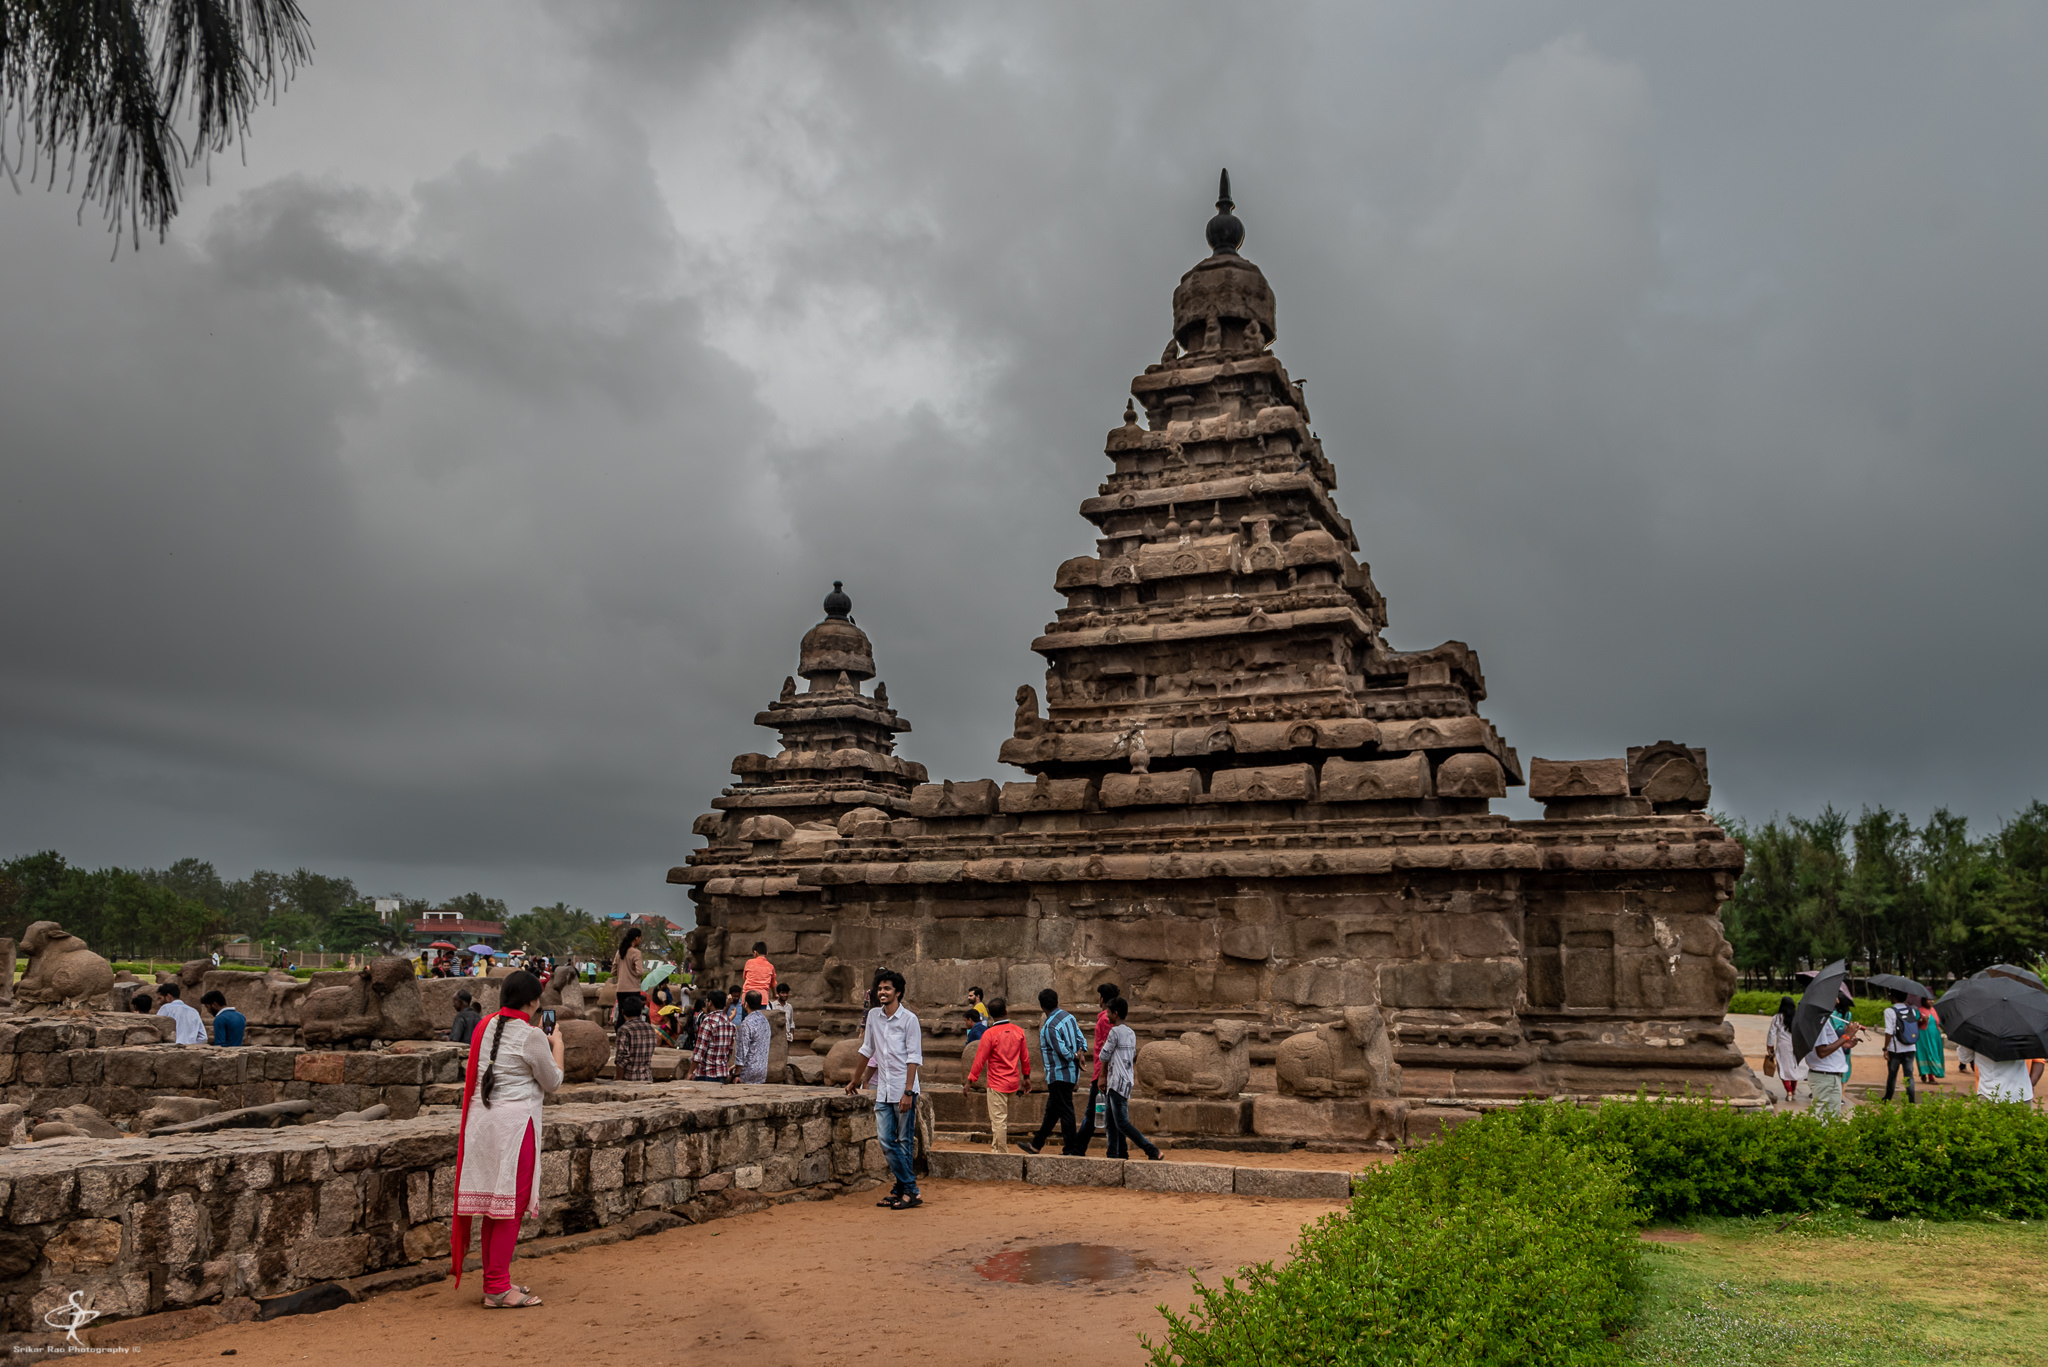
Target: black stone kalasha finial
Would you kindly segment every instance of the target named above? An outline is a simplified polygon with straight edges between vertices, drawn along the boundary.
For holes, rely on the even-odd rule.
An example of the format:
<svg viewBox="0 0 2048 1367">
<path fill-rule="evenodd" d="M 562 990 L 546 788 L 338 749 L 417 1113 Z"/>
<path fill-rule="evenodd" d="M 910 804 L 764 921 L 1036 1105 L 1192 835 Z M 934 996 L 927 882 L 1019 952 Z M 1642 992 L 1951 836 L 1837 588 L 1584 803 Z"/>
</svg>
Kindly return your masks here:
<svg viewBox="0 0 2048 1367">
<path fill-rule="evenodd" d="M 1207 224 L 1206 233 L 1208 243 L 1213 254 L 1236 254 L 1244 239 L 1244 226 L 1231 212 L 1234 207 L 1230 192 L 1228 171 L 1225 167 L 1220 174 L 1219 197 L 1216 203 L 1217 213 Z"/>
<path fill-rule="evenodd" d="M 851 600 L 843 591 L 843 581 L 834 581 L 832 591 L 824 600 L 823 608 L 828 618 L 848 618 L 851 610 Z"/>
</svg>

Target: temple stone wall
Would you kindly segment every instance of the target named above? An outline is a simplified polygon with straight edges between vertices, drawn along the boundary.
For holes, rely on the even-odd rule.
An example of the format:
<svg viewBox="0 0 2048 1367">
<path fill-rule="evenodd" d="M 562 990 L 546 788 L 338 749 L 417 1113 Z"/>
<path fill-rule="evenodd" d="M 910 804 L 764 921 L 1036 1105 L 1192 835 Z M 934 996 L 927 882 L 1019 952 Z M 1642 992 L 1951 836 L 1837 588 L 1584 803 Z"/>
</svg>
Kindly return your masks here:
<svg viewBox="0 0 2048 1367">
<path fill-rule="evenodd" d="M 38 1331 L 44 1313 L 76 1293 L 109 1320 L 290 1291 L 448 1256 L 458 1118 L 442 1112 L 404 1121 L 146 1139 L 65 1139 L 0 1150 L 0 1328 L 15 1333 Z M 870 1183 L 887 1169 L 877 1144 L 870 1101 L 831 1090 L 732 1086 L 710 1095 L 696 1088 L 645 1089 L 632 1100 L 548 1107 L 542 1140 L 540 1209 L 521 1229 L 525 1238 L 603 1228 L 664 1213 L 695 1221 L 773 1200 L 821 1197 Z"/>
</svg>

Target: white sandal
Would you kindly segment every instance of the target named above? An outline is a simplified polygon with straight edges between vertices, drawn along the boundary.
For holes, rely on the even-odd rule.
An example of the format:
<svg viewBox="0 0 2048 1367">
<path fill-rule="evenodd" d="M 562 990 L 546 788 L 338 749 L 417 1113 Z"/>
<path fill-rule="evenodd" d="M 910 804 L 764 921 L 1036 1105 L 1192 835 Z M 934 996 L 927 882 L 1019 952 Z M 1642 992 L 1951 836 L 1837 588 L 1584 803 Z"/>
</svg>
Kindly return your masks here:
<svg viewBox="0 0 2048 1367">
<path fill-rule="evenodd" d="M 484 1295 L 483 1306 L 487 1308 L 528 1308 L 543 1304 L 542 1298 L 532 1295 L 525 1287 L 513 1286 L 500 1296 Z"/>
</svg>

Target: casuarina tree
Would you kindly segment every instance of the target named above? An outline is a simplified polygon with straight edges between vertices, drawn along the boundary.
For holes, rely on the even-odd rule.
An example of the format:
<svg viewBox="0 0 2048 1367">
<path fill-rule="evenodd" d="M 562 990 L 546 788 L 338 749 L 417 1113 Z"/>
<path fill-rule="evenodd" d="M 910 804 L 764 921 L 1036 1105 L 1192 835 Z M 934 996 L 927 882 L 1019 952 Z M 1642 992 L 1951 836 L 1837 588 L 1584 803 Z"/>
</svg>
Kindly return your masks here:
<svg viewBox="0 0 2048 1367">
<path fill-rule="evenodd" d="M 64 184 L 101 207 L 117 235 L 125 227 L 137 245 L 145 228 L 162 237 L 179 207 L 183 172 L 247 134 L 249 114 L 259 99 L 273 97 L 313 51 L 309 26 L 294 0 L 0 0 L 0 158 L 10 178 Z"/>
</svg>

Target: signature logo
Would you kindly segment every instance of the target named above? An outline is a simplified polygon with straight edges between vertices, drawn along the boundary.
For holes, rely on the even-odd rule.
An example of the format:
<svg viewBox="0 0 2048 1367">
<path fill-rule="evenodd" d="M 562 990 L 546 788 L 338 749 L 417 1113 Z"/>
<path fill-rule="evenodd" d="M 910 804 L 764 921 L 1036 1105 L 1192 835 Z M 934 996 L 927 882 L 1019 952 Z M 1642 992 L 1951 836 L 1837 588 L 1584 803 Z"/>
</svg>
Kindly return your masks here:
<svg viewBox="0 0 2048 1367">
<path fill-rule="evenodd" d="M 44 1317 L 46 1325 L 66 1332 L 68 1344 L 83 1346 L 78 1336 L 78 1331 L 100 1317 L 103 1313 L 87 1307 L 83 1302 L 84 1291 L 72 1291 L 66 1302 L 46 1312 Z"/>
</svg>

